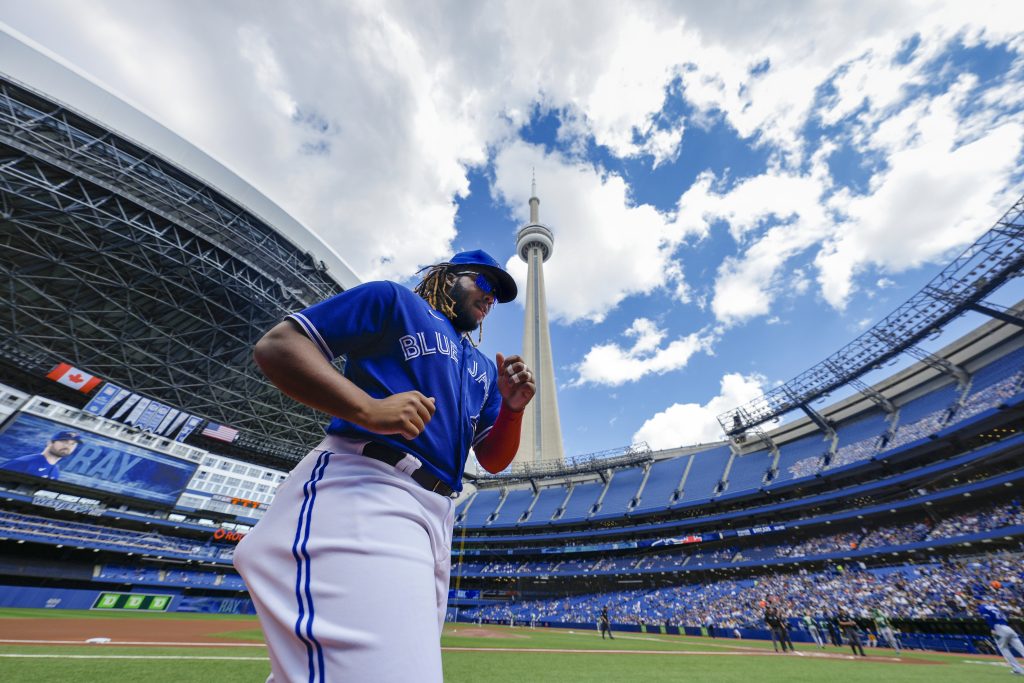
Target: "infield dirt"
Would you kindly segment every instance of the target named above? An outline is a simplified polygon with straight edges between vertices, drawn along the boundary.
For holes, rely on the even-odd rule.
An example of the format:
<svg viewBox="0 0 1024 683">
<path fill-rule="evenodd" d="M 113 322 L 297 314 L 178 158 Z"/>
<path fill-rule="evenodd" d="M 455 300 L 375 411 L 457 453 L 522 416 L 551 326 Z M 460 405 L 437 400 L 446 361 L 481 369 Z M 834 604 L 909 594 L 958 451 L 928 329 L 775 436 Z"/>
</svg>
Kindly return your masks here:
<svg viewBox="0 0 1024 683">
<path fill-rule="evenodd" d="M 196 619 L 182 620 L 165 619 L 153 620 L 120 619 L 116 618 L 64 619 L 0 618 L 0 640 L 11 641 L 63 641 L 84 642 L 91 638 L 110 638 L 113 644 L 156 644 L 165 645 L 205 643 L 224 645 L 254 643 L 251 638 L 232 638 L 230 632 L 235 631 L 253 632 L 258 629 L 258 623 L 251 619 L 205 621 Z"/>
</svg>

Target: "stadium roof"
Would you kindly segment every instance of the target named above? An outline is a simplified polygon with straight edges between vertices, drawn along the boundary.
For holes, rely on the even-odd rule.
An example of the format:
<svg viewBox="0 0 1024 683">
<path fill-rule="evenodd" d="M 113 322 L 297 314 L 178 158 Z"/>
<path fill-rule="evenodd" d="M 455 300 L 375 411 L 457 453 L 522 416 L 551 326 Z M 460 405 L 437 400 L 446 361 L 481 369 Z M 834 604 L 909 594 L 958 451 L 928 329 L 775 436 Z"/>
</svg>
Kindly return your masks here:
<svg viewBox="0 0 1024 683">
<path fill-rule="evenodd" d="M 201 150 L 162 125 L 120 96 L 56 55 L 0 22 L 0 71 L 7 78 L 45 95 L 54 102 L 101 123 L 122 138 L 154 153 L 210 186 L 275 229 L 301 249 L 315 255 L 316 259 L 323 262 L 330 276 L 344 289 L 354 286 L 362 280 L 342 258 L 316 235 L 236 174 Z"/>
<path fill-rule="evenodd" d="M 282 395 L 265 380 L 250 358 L 257 338 L 286 315 L 360 282 L 354 272 L 313 234 L 228 169 L 109 92 L 6 30 L 0 30 L 0 244 L 5 256 L 0 265 L 0 361 L 38 374 L 63 361 L 157 401 L 242 431 L 236 445 L 277 465 L 292 463 L 322 435 L 322 417 Z"/>
</svg>

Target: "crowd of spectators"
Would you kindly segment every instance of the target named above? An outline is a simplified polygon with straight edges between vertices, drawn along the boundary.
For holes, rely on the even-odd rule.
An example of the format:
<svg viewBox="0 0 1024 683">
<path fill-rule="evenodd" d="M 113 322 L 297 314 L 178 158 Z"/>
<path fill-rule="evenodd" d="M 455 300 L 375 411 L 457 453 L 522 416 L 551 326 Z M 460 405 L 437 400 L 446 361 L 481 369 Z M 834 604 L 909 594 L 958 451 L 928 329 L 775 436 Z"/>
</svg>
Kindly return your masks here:
<svg viewBox="0 0 1024 683">
<path fill-rule="evenodd" d="M 1024 369 L 1019 369 L 1018 371 L 992 384 L 986 386 L 970 394 L 957 411 L 954 419 L 961 420 L 971 417 L 1020 393 L 1024 386 Z"/>
<path fill-rule="evenodd" d="M 793 541 L 779 541 L 739 546 L 735 542 L 704 548 L 673 549 L 650 554 L 561 560 L 504 561 L 487 563 L 464 562 L 454 570 L 462 575 L 483 575 L 508 576 L 529 574 L 564 575 L 604 573 L 662 572 L 701 567 L 717 567 L 744 562 L 791 558 L 795 559 L 834 555 L 864 549 L 906 545 L 919 542 L 956 538 L 993 530 L 1024 525 L 1024 510 L 1018 500 L 986 505 L 968 511 L 910 518 L 900 523 L 868 528 L 864 527 L 816 535 Z"/>
<path fill-rule="evenodd" d="M 953 419 L 954 406 L 945 406 L 932 412 L 920 419 L 908 424 L 901 424 L 885 444 L 886 449 L 892 449 L 918 440 L 928 436 L 942 429 L 948 423 L 962 418 L 958 415 Z"/>
<path fill-rule="evenodd" d="M 1024 385 L 1024 368 L 998 381 L 969 394 L 960 405 L 944 406 L 911 423 L 898 425 L 894 432 L 888 435 L 879 434 L 870 436 L 852 443 L 839 446 L 826 465 L 824 459 L 818 455 L 798 460 L 787 468 L 793 479 L 810 476 L 824 469 L 833 469 L 869 459 L 883 452 L 928 436 L 946 426 L 966 419 L 995 406 L 1020 393 Z"/>
<path fill-rule="evenodd" d="M 547 624 L 594 623 L 601 608 L 607 606 L 614 624 L 663 624 L 701 627 L 710 623 L 719 628 L 762 628 L 763 622 L 762 603 L 767 600 L 779 604 L 788 618 L 834 614 L 838 609 L 866 619 L 876 607 L 891 618 L 952 618 L 970 616 L 967 598 L 976 586 L 998 579 L 1004 587 L 993 599 L 1013 616 L 1020 617 L 1024 590 L 1024 567 L 1020 553 L 1006 553 L 977 558 L 951 560 L 924 565 L 908 565 L 878 569 L 836 566 L 827 571 L 772 574 L 738 580 L 722 580 L 654 589 L 622 591 L 497 604 L 463 611 L 466 618 L 500 622 L 536 620 Z"/>
<path fill-rule="evenodd" d="M 928 535 L 932 527 L 930 520 L 922 519 L 921 520 L 897 525 L 888 525 L 875 528 L 868 532 L 860 542 L 861 548 L 896 546 L 906 545 L 924 540 Z"/>
<path fill-rule="evenodd" d="M 181 587 L 199 587 L 218 588 L 241 591 L 246 589 L 239 575 L 232 573 L 202 571 L 191 569 L 172 569 L 157 567 L 138 567 L 111 565 L 98 565 L 94 574 L 94 580 L 127 583 L 135 585 L 171 585 Z"/>
<path fill-rule="evenodd" d="M 977 510 L 970 511 L 942 518 L 936 523 L 927 536 L 928 540 L 966 535 L 1006 527 L 1024 525 L 1024 508 L 1017 502 L 999 505 L 989 505 Z"/>
</svg>

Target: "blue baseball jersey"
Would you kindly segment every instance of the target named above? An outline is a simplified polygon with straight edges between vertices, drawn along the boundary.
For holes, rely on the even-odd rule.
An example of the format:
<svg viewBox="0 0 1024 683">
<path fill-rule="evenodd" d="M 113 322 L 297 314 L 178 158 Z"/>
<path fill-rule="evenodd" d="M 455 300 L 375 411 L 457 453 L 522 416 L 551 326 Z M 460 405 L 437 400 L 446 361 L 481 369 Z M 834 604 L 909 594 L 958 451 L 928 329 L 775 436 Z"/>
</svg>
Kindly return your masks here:
<svg viewBox="0 0 1024 683">
<path fill-rule="evenodd" d="M 980 604 L 978 607 L 978 612 L 988 625 L 990 629 L 994 629 L 998 625 L 1009 625 L 1005 614 L 996 606 L 989 604 Z"/>
<path fill-rule="evenodd" d="M 461 491 L 462 475 L 470 447 L 480 442 L 492 428 L 501 406 L 495 362 L 476 349 L 466 336 L 456 331 L 447 317 L 432 308 L 419 295 L 393 282 L 370 282 L 352 288 L 290 316 L 329 360 L 346 355 L 344 376 L 377 400 L 412 389 L 435 399 L 436 412 L 422 433 L 411 441 L 399 435 L 379 435 L 340 418 L 334 418 L 325 430 L 330 434 L 382 443 L 420 458 L 424 468 L 457 491 Z"/>
<path fill-rule="evenodd" d="M 5 470 L 16 472 L 20 472 L 44 478 L 59 479 L 59 467 L 55 464 L 51 464 L 41 452 L 40 454 L 19 457 L 8 462 L 2 466 Z"/>
</svg>

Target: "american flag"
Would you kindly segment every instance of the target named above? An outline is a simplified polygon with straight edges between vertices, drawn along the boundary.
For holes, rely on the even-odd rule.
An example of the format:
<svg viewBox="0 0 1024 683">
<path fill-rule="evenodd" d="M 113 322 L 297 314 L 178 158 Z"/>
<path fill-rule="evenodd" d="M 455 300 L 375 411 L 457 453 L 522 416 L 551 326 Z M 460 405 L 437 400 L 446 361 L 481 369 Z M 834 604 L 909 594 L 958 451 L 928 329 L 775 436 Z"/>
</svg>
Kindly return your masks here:
<svg viewBox="0 0 1024 683">
<path fill-rule="evenodd" d="M 237 437 L 239 431 L 230 427 L 211 422 L 208 422 L 201 432 L 203 436 L 227 442 L 233 442 Z"/>
</svg>

